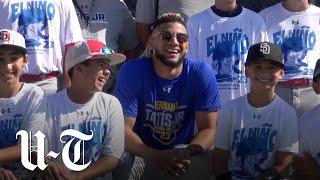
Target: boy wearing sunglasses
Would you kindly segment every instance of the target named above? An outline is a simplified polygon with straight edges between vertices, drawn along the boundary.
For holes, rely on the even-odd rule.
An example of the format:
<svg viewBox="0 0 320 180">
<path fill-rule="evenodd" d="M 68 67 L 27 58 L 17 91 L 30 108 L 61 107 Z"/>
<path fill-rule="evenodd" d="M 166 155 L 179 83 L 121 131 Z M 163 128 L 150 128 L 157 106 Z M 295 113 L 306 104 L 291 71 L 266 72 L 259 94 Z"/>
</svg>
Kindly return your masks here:
<svg viewBox="0 0 320 180">
<path fill-rule="evenodd" d="M 24 37 L 20 34 L 14 31 L 6 29 L 2 29 L 0 32 L 0 179 L 15 179 L 15 176 L 23 179 L 28 177 L 23 177 L 25 175 L 22 165 L 14 162 L 20 161 L 21 152 L 19 142 L 16 138 L 16 133 L 20 130 L 30 131 L 34 134 L 39 130 L 44 120 L 44 112 L 40 113 L 39 109 L 39 105 L 42 101 L 44 93 L 38 86 L 20 82 L 20 78 L 22 73 L 22 69 L 26 66 L 28 60 Z"/>
<path fill-rule="evenodd" d="M 280 47 L 271 43 L 263 42 L 254 45 L 250 47 L 245 65 L 245 70 L 246 76 L 250 78 L 251 83 L 250 92 L 243 96 L 229 102 L 219 112 L 215 147 L 213 157 L 213 170 L 217 180 L 240 179 L 248 180 L 249 179 L 282 179 L 288 177 L 289 168 L 293 157 L 293 153 L 297 153 L 298 149 L 298 135 L 297 118 L 294 109 L 275 93 L 275 87 L 283 75 L 284 63 Z"/>
<path fill-rule="evenodd" d="M 115 179 L 129 179 L 133 178 L 152 179 L 168 179 L 168 176 L 182 176 L 183 179 L 193 179 L 197 178 L 204 179 L 209 179 L 209 159 L 206 153 L 201 153 L 213 145 L 217 112 L 219 108 L 219 97 L 216 85 L 216 81 L 212 69 L 206 64 L 198 61 L 194 61 L 184 58 L 189 46 L 187 31 L 182 17 L 179 14 L 169 13 L 163 15 L 157 19 L 153 26 L 152 32 L 148 44 L 152 53 L 152 57 L 139 59 L 130 61 L 124 64 L 119 74 L 119 79 L 116 85 L 115 94 L 119 99 L 123 107 L 125 119 L 126 148 L 120 164 L 120 168 L 114 176 Z M 197 134 L 194 134 L 194 129 L 196 125 L 198 129 Z M 198 171 L 194 170 L 198 165 Z M 130 175 L 126 177 L 120 175 Z"/>
<path fill-rule="evenodd" d="M 296 179 L 320 179 L 320 152 L 319 129 L 320 125 L 319 120 L 320 108 L 320 104 L 319 104 L 311 110 L 303 114 L 299 120 L 299 152 L 301 156 L 296 158 L 294 166 Z M 313 89 L 315 93 L 319 96 L 320 92 L 320 59 L 318 59 L 316 65 L 314 69 L 313 78 Z"/>
<path fill-rule="evenodd" d="M 215 5 L 191 17 L 188 21 L 187 27 L 189 33 L 190 49 L 188 53 L 188 57 L 206 62 L 213 68 L 218 83 L 218 87 L 221 99 L 220 98 L 222 107 L 227 102 L 238 97 L 246 94 L 249 90 L 249 82 L 245 75 L 244 62 L 248 52 L 249 47 L 253 44 L 266 40 L 266 30 L 264 21 L 258 14 L 237 4 L 236 0 L 215 0 Z"/>
</svg>

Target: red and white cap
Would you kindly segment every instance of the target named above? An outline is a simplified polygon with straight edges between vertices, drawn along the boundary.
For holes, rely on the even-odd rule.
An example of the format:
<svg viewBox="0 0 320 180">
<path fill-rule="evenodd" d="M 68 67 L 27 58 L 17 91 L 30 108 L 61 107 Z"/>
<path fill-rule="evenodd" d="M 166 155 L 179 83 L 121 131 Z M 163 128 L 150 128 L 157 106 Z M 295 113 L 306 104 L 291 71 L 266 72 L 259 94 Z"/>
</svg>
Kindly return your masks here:
<svg viewBox="0 0 320 180">
<path fill-rule="evenodd" d="M 14 47 L 20 50 L 24 53 L 26 54 L 27 52 L 26 48 L 25 41 L 24 37 L 19 33 L 18 32 L 7 29 L 1 29 L 0 32 L 0 47 L 6 46 L 10 47 Z"/>
<path fill-rule="evenodd" d="M 125 55 L 118 53 L 116 53 L 109 49 L 106 45 L 99 41 L 95 40 L 88 40 L 84 41 L 81 41 L 74 44 L 71 47 L 66 53 L 66 60 L 65 67 L 67 72 L 73 67 L 77 64 L 81 63 L 87 60 L 102 59 L 106 59 L 109 63 L 109 65 L 115 65 L 125 61 L 126 57 Z"/>
</svg>

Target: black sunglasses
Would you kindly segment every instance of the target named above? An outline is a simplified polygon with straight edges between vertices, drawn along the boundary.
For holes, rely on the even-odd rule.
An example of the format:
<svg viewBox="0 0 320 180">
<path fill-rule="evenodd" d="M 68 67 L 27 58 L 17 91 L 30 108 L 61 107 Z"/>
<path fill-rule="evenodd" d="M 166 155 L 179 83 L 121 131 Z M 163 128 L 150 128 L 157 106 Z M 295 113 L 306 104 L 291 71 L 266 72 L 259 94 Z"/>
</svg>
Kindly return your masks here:
<svg viewBox="0 0 320 180">
<path fill-rule="evenodd" d="M 159 35 L 162 35 L 160 36 L 162 40 L 169 41 L 171 41 L 173 37 L 176 37 L 178 42 L 180 43 L 184 43 L 188 41 L 188 35 L 183 33 L 173 33 L 169 31 L 162 31 L 157 33 L 152 37 L 155 37 Z"/>
</svg>

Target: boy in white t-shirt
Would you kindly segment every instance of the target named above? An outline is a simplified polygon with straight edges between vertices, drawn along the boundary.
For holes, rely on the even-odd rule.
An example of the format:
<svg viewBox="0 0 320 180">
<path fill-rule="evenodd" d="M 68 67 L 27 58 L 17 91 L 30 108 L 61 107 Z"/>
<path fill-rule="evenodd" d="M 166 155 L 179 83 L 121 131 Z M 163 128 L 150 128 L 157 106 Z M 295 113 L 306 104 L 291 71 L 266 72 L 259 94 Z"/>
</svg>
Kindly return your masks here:
<svg viewBox="0 0 320 180">
<path fill-rule="evenodd" d="M 102 42 L 94 40 L 86 40 L 88 41 L 75 43 L 66 54 L 66 68 L 71 80 L 71 86 L 68 88 L 56 94 L 48 96 L 46 121 L 47 125 L 46 133 L 48 137 L 48 145 L 49 151 L 61 152 L 64 145 L 60 142 L 60 136 L 63 131 L 69 129 L 76 130 L 87 135 L 93 135 L 92 139 L 84 143 L 84 148 L 81 152 L 79 161 L 74 162 L 78 165 L 84 163 L 86 164 L 91 161 L 90 167 L 78 172 L 70 172 L 63 166 L 55 162 L 50 162 L 52 166 L 49 166 L 48 175 L 53 174 L 69 179 L 70 178 L 93 179 L 97 177 L 102 176 L 116 168 L 119 159 L 124 149 L 124 119 L 122 109 L 120 103 L 117 98 L 111 95 L 100 92 L 108 79 L 110 72 L 108 67 L 125 61 L 125 56 L 121 54 L 111 52 Z M 70 158 L 76 157 L 75 145 L 71 145 L 70 152 Z M 67 142 L 74 136 L 69 136 L 61 140 Z M 103 178 L 106 179 L 111 174 L 108 174 Z"/>
<path fill-rule="evenodd" d="M 262 18 L 256 13 L 239 5 L 236 0 L 215 0 L 215 4 L 207 9 L 192 16 L 187 23 L 187 27 L 190 45 L 187 56 L 189 58 L 206 62 L 211 66 L 215 73 L 220 99 L 221 108 L 229 101 L 248 93 L 250 84 L 245 75 L 245 68 L 244 63 L 250 46 L 256 43 L 267 40 L 266 27 Z"/>
<path fill-rule="evenodd" d="M 282 77 L 284 64 L 280 47 L 274 44 L 266 42 L 262 42 L 254 45 L 249 48 L 248 56 L 245 65 L 246 67 L 245 72 L 252 82 L 250 90 L 248 94 L 231 101 L 218 113 L 218 121 L 213 161 L 213 169 L 217 180 L 222 179 L 260 179 L 287 177 L 293 154 L 298 151 L 298 136 L 297 119 L 294 109 L 274 93 L 275 86 Z"/>
<path fill-rule="evenodd" d="M 311 110 L 303 114 L 299 121 L 299 152 L 302 156 L 295 159 L 295 175 L 297 179 L 320 179 L 320 145 L 319 130 L 320 124 L 319 120 L 320 108 L 319 104 Z M 313 89 L 318 97 L 320 93 L 320 60 L 319 58 L 314 69 L 313 80 Z"/>
<path fill-rule="evenodd" d="M 284 0 L 279 3 L 263 10 L 260 14 L 266 22 L 268 37 L 269 41 L 281 46 L 282 51 L 284 58 L 285 66 L 284 70 L 285 74 L 281 81 L 276 85 L 276 93 L 287 102 L 295 108 L 298 117 L 300 117 L 303 113 L 312 109 L 320 103 L 320 96 L 316 96 L 312 87 L 312 79 L 316 60 L 320 58 L 320 28 L 319 24 L 320 18 L 320 8 L 310 3 L 310 0 Z"/>
<path fill-rule="evenodd" d="M 21 154 L 19 141 L 16 137 L 16 133 L 20 130 L 32 131 L 33 133 L 39 130 L 42 123 L 41 120 L 44 120 L 44 115 L 42 119 L 38 113 L 39 107 L 44 95 L 43 91 L 35 85 L 20 82 L 19 80 L 23 69 L 26 65 L 28 59 L 26 54 L 27 52 L 25 44 L 25 40 L 22 35 L 14 31 L 6 29 L 2 29 L 0 32 L 0 179 L 15 179 L 15 176 L 22 178 L 22 166 L 17 163 L 20 159 Z"/>
</svg>

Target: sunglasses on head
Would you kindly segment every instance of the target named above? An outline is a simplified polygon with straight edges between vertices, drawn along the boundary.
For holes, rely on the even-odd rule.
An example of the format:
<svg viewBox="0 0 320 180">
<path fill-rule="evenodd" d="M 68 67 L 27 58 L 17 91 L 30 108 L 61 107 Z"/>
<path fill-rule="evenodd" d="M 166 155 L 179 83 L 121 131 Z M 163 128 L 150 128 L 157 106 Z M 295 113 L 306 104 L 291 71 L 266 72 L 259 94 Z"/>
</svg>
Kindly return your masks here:
<svg viewBox="0 0 320 180">
<path fill-rule="evenodd" d="M 155 37 L 159 35 L 160 35 L 161 39 L 167 41 L 171 41 L 173 37 L 177 37 L 176 38 L 179 43 L 184 43 L 188 41 L 188 35 L 183 33 L 173 33 L 169 31 L 163 31 L 159 32 L 153 36 Z"/>
</svg>

